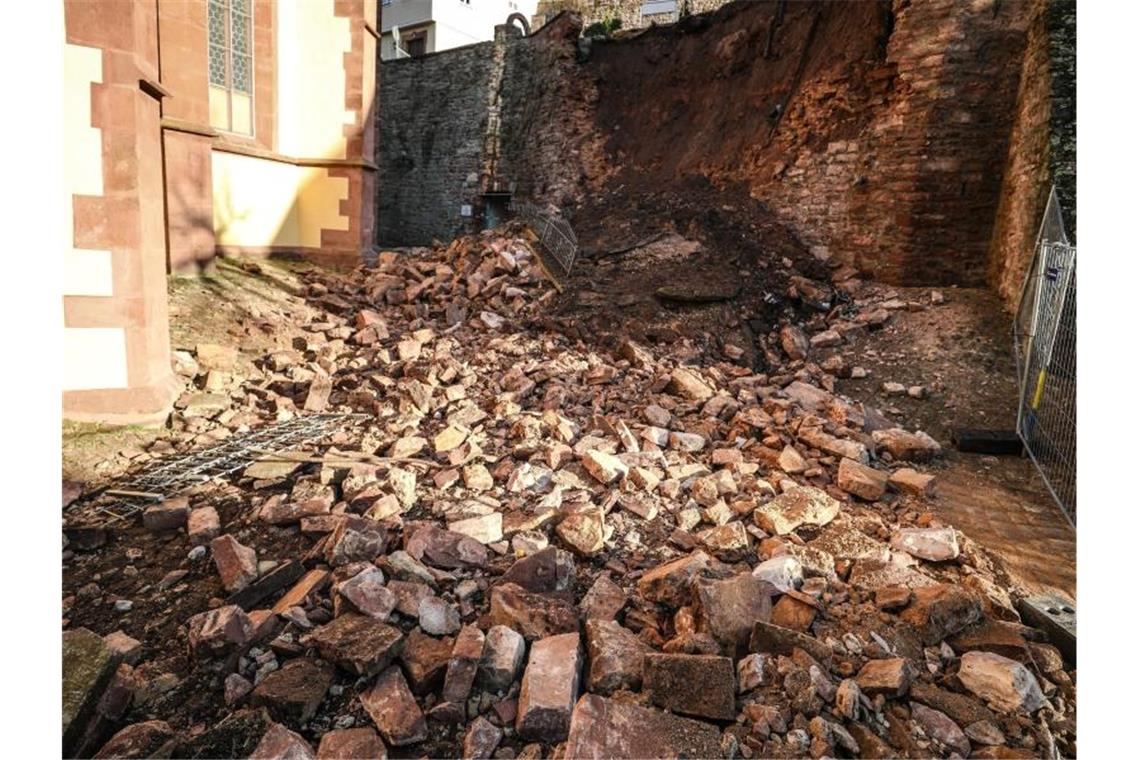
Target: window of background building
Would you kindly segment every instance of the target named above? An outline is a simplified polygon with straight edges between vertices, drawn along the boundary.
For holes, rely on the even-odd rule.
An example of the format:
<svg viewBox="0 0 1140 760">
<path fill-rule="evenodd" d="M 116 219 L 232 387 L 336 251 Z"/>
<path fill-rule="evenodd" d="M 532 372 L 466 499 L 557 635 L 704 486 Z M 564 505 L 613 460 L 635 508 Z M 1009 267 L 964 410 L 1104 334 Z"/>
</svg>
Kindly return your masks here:
<svg viewBox="0 0 1140 760">
<path fill-rule="evenodd" d="M 253 133 L 252 0 L 208 0 L 208 47 L 210 124 L 216 129 L 248 135 Z"/>
<path fill-rule="evenodd" d="M 423 56 L 426 52 L 427 33 L 425 29 L 424 30 L 408 33 L 402 36 L 401 44 L 406 53 L 412 57 Z"/>
</svg>

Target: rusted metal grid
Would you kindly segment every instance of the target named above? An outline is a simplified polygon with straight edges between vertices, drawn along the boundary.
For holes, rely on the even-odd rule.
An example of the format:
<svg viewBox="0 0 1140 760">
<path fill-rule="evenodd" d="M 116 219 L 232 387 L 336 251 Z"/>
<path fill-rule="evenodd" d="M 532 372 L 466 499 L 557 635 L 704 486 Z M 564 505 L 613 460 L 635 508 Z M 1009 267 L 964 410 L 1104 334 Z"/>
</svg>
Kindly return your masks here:
<svg viewBox="0 0 1140 760">
<path fill-rule="evenodd" d="M 222 478 L 243 469 L 264 456 L 264 451 L 283 451 L 303 443 L 319 439 L 332 432 L 357 423 L 371 416 L 364 414 L 314 414 L 295 418 L 231 437 L 210 448 L 167 457 L 154 463 L 141 472 L 126 476 L 74 503 L 69 508 L 78 522 L 117 521 L 131 518 L 151 503 L 174 496 L 204 482 Z"/>
<path fill-rule="evenodd" d="M 572 269 L 579 250 L 577 238 L 570 224 L 566 221 L 540 209 L 531 202 L 513 202 L 510 209 L 516 217 L 521 219 L 528 225 L 538 238 L 540 252 L 547 267 L 556 278 L 568 277 Z"/>
</svg>

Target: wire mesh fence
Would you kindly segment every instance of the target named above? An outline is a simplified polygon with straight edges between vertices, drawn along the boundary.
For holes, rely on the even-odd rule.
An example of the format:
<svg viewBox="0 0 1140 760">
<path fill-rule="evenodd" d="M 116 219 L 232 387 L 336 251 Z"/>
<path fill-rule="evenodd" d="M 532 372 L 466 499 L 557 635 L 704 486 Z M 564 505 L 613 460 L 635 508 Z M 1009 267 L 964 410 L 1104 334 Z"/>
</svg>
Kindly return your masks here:
<svg viewBox="0 0 1140 760">
<path fill-rule="evenodd" d="M 1022 292 L 1014 327 L 1015 346 L 1019 379 L 1018 434 L 1053 496 L 1070 521 L 1076 525 L 1076 358 L 1077 344 L 1076 308 L 1076 246 L 1071 244 L 1065 231 L 1060 206 L 1054 190 L 1050 196 Z"/>
<path fill-rule="evenodd" d="M 110 521 L 129 519 L 153 502 L 176 495 L 196 485 L 229 475 L 250 465 L 267 450 L 281 451 L 303 443 L 315 440 L 368 418 L 365 414 L 334 414 L 330 413 L 302 416 L 233 436 L 212 447 L 164 458 L 152 464 L 142 471 L 125 476 L 109 486 L 78 500 L 67 511 L 76 513 L 76 520 L 90 519 Z"/>
<path fill-rule="evenodd" d="M 569 275 L 578 253 L 578 242 L 575 234 L 568 222 L 549 213 L 543 211 L 530 202 L 513 202 L 510 209 L 516 217 L 522 219 L 532 230 L 538 238 L 542 254 L 546 254 L 548 269 L 554 267 L 556 276 L 565 277 Z"/>
</svg>

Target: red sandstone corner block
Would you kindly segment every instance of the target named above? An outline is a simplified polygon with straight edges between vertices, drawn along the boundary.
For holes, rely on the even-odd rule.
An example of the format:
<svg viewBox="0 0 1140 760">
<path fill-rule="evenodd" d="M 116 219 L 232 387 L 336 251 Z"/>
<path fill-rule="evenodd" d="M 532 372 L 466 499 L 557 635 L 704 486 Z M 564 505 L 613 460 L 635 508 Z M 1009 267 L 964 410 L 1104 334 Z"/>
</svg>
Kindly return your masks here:
<svg viewBox="0 0 1140 760">
<path fill-rule="evenodd" d="M 519 735 L 525 739 L 553 743 L 564 740 L 568 735 L 571 713 L 578 695 L 581 658 L 578 633 L 567 633 L 538 640 L 532 646 L 529 661 L 522 680 L 516 725 Z"/>
</svg>

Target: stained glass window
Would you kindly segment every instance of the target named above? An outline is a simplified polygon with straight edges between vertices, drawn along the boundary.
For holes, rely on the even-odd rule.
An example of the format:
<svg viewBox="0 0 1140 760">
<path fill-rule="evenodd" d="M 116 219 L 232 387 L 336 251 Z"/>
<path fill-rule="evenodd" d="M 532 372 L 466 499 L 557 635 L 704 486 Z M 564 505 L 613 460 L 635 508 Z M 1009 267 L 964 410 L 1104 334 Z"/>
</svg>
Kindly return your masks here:
<svg viewBox="0 0 1140 760">
<path fill-rule="evenodd" d="M 252 134 L 253 65 L 252 60 L 252 9 L 250 0 L 208 0 L 208 70 L 210 89 L 211 126 L 228 131 Z"/>
</svg>

